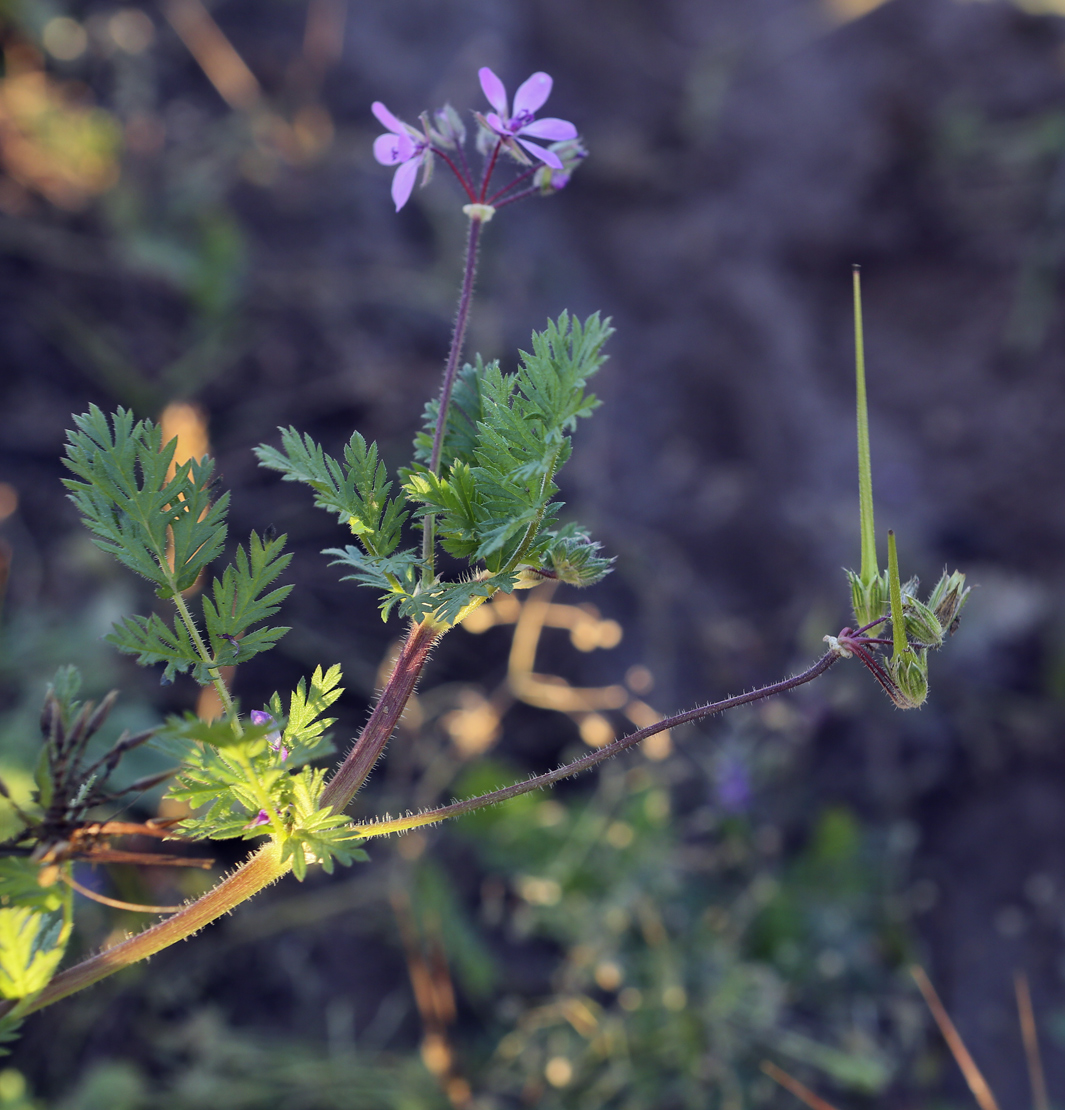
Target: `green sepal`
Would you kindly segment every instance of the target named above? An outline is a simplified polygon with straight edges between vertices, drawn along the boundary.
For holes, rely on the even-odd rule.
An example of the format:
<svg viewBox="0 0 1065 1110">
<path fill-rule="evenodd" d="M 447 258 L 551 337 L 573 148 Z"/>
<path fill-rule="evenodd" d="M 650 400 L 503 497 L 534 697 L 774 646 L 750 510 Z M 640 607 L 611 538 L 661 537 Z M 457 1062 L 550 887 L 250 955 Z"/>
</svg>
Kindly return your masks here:
<svg viewBox="0 0 1065 1110">
<path fill-rule="evenodd" d="M 953 634 L 957 627 L 960 613 L 968 598 L 971 588 L 965 586 L 966 575 L 958 571 L 949 572 L 945 570 L 929 596 L 927 605 L 935 614 L 944 634 Z"/>
<path fill-rule="evenodd" d="M 886 572 L 881 574 L 874 575 L 868 583 L 864 582 L 861 575 L 849 569 L 844 569 L 851 589 L 852 607 L 857 627 L 864 627 L 886 616 L 889 611 L 889 592 Z"/>
</svg>

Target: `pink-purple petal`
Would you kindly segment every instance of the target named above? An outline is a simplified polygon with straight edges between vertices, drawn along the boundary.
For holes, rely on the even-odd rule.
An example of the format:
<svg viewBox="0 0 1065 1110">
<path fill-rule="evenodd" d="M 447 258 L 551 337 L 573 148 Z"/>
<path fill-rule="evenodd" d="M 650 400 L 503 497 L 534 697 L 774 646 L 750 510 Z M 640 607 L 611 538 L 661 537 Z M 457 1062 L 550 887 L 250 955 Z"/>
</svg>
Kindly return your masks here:
<svg viewBox="0 0 1065 1110">
<path fill-rule="evenodd" d="M 489 67 L 482 67 L 478 72 L 481 86 L 484 93 L 489 102 L 499 115 L 503 117 L 507 117 L 507 99 L 505 86 Z"/>
<path fill-rule="evenodd" d="M 391 189 L 391 195 L 396 207 L 397 212 L 406 204 L 412 192 L 421 160 L 420 158 L 412 158 L 399 166 L 393 178 Z"/>
<path fill-rule="evenodd" d="M 560 119 L 548 117 L 533 122 L 521 128 L 517 134 L 553 141 L 562 141 L 574 139 L 578 136 L 577 128 L 570 122 Z"/>
<path fill-rule="evenodd" d="M 382 102 L 376 100 L 371 107 L 373 113 L 380 123 L 387 129 L 399 135 L 408 135 L 408 126 L 401 121 L 390 112 Z"/>
<path fill-rule="evenodd" d="M 514 98 L 513 113 L 516 118 L 526 113 L 531 114 L 535 113 L 549 97 L 553 83 L 552 79 L 546 72 L 536 72 L 518 88 Z"/>
<path fill-rule="evenodd" d="M 510 133 L 508 128 L 501 117 L 493 112 L 489 112 L 485 119 L 491 129 L 501 135 Z"/>
<path fill-rule="evenodd" d="M 391 166 L 406 162 L 413 156 L 415 148 L 411 139 L 404 134 L 386 134 L 375 139 L 373 146 L 374 157 L 382 165 Z"/>
<path fill-rule="evenodd" d="M 529 142 L 522 138 L 517 137 L 517 142 L 528 151 L 554 169 L 559 170 L 563 169 L 563 164 L 556 154 L 533 143 Z"/>
</svg>

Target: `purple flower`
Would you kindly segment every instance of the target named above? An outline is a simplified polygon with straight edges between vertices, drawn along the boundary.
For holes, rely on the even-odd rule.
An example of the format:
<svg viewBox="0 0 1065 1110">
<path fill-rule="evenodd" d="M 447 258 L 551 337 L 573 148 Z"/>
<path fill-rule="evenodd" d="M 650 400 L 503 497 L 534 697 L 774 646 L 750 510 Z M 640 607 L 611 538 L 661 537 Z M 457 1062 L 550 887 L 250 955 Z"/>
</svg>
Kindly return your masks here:
<svg viewBox="0 0 1065 1110">
<path fill-rule="evenodd" d="M 490 68 L 484 67 L 479 70 L 480 82 L 485 95 L 495 110 L 483 118 L 486 126 L 503 140 L 504 144 L 523 161 L 527 162 L 516 143 L 555 170 L 563 170 L 563 163 L 555 153 L 523 137 L 545 139 L 552 142 L 576 139 L 579 132 L 571 122 L 555 118 L 535 119 L 534 114 L 545 102 L 552 89 L 552 78 L 544 72 L 536 72 L 520 86 L 514 97 L 513 115 L 509 114 L 506 88 Z"/>
<path fill-rule="evenodd" d="M 248 829 L 255 828 L 270 823 L 270 818 L 266 810 L 260 809 L 258 815 L 247 825 L 243 828 Z"/>
<path fill-rule="evenodd" d="M 420 166 L 426 166 L 426 176 L 430 172 L 432 152 L 425 136 L 414 128 L 398 119 L 379 100 L 372 103 L 372 110 L 378 121 L 386 127 L 390 133 L 378 137 L 373 144 L 374 155 L 379 164 L 398 167 L 392 181 L 391 194 L 398 212 L 409 199 Z"/>
<path fill-rule="evenodd" d="M 266 739 L 272 749 L 276 752 L 280 752 L 282 762 L 286 761 L 289 754 L 288 749 L 281 744 L 281 731 L 275 731 L 267 734 Z M 274 719 L 271 714 L 264 711 L 256 710 L 250 712 L 250 718 L 253 725 L 260 726 L 274 724 Z"/>
<path fill-rule="evenodd" d="M 726 755 L 718 764 L 716 777 L 717 794 L 720 805 L 727 813 L 741 813 L 748 809 L 751 799 L 752 789 L 749 771 L 743 760 L 734 755 Z"/>
</svg>

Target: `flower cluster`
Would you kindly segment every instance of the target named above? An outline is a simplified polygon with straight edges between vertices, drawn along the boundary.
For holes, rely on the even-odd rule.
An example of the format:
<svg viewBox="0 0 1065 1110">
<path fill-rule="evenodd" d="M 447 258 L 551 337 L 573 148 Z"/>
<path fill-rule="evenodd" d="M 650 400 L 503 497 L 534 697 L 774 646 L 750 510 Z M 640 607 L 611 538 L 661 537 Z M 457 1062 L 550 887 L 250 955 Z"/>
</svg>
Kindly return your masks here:
<svg viewBox="0 0 1065 1110">
<path fill-rule="evenodd" d="M 489 205 L 535 174 L 534 182 L 526 189 L 499 202 L 505 204 L 534 194 L 555 192 L 567 185 L 574 168 L 586 155 L 575 126 L 569 121 L 551 117 L 536 119 L 536 113 L 549 97 L 554 82 L 546 72 L 536 72 L 518 87 L 511 107 L 504 84 L 492 70 L 483 66 L 479 71 L 480 86 L 493 110 L 485 114 L 473 113 L 480 127 L 480 140 L 490 159 L 480 182 L 475 185 L 462 148 L 467 134 L 459 116 L 449 105 L 437 112 L 432 123 L 425 112 L 421 115 L 421 131 L 399 119 L 379 100 L 372 104 L 373 114 L 388 131 L 376 139 L 373 145 L 375 159 L 382 165 L 396 167 L 390 192 L 398 212 L 410 199 L 419 169 L 423 169 L 423 186 L 431 178 L 434 154 L 441 157 L 455 173 L 472 204 Z M 486 193 L 500 150 L 504 150 L 519 164 L 530 168 L 490 198 Z M 458 149 L 461 169 L 446 152 Z M 529 154 L 543 164 L 538 171 L 530 160 Z M 549 147 L 533 140 L 548 141 Z"/>
</svg>

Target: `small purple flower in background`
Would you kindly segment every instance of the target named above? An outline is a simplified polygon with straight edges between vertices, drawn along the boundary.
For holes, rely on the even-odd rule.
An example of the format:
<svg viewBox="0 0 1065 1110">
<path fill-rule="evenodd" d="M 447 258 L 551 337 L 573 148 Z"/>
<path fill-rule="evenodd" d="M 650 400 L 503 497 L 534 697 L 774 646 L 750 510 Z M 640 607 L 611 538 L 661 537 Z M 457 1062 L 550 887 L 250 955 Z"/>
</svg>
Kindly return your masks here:
<svg viewBox="0 0 1065 1110">
<path fill-rule="evenodd" d="M 266 739 L 273 751 L 280 753 L 282 762 L 286 761 L 289 754 L 288 749 L 282 745 L 280 730 L 267 734 Z M 264 711 L 255 710 L 250 713 L 251 723 L 257 726 L 269 725 L 274 723 L 274 718 Z"/>
<path fill-rule="evenodd" d="M 258 815 L 247 825 L 243 827 L 246 829 L 252 829 L 270 823 L 270 818 L 266 810 L 260 809 Z"/>
<path fill-rule="evenodd" d="M 752 788 L 749 771 L 744 761 L 736 755 L 725 755 L 719 760 L 716 772 L 716 791 L 719 803 L 727 813 L 743 813 L 749 806 L 751 800 Z"/>
<path fill-rule="evenodd" d="M 372 103 L 372 111 L 378 120 L 391 133 L 377 137 L 373 144 L 374 156 L 379 163 L 386 166 L 398 166 L 392 182 L 391 193 L 397 212 L 403 207 L 411 195 L 419 167 L 425 166 L 427 180 L 431 169 L 432 152 L 425 136 L 414 128 L 398 119 L 379 100 Z"/>
<path fill-rule="evenodd" d="M 484 67 L 479 70 L 480 82 L 485 95 L 495 111 L 482 118 L 486 124 L 522 162 L 529 162 L 518 148 L 518 144 L 555 170 L 563 171 L 563 163 L 557 154 L 535 143 L 529 142 L 527 138 L 538 138 L 554 142 L 576 139 L 578 134 L 576 127 L 570 122 L 555 118 L 535 120 L 534 113 L 544 104 L 552 89 L 552 78 L 544 72 L 536 72 L 520 86 L 514 97 L 513 115 L 509 115 L 506 88 L 490 68 Z"/>
</svg>

